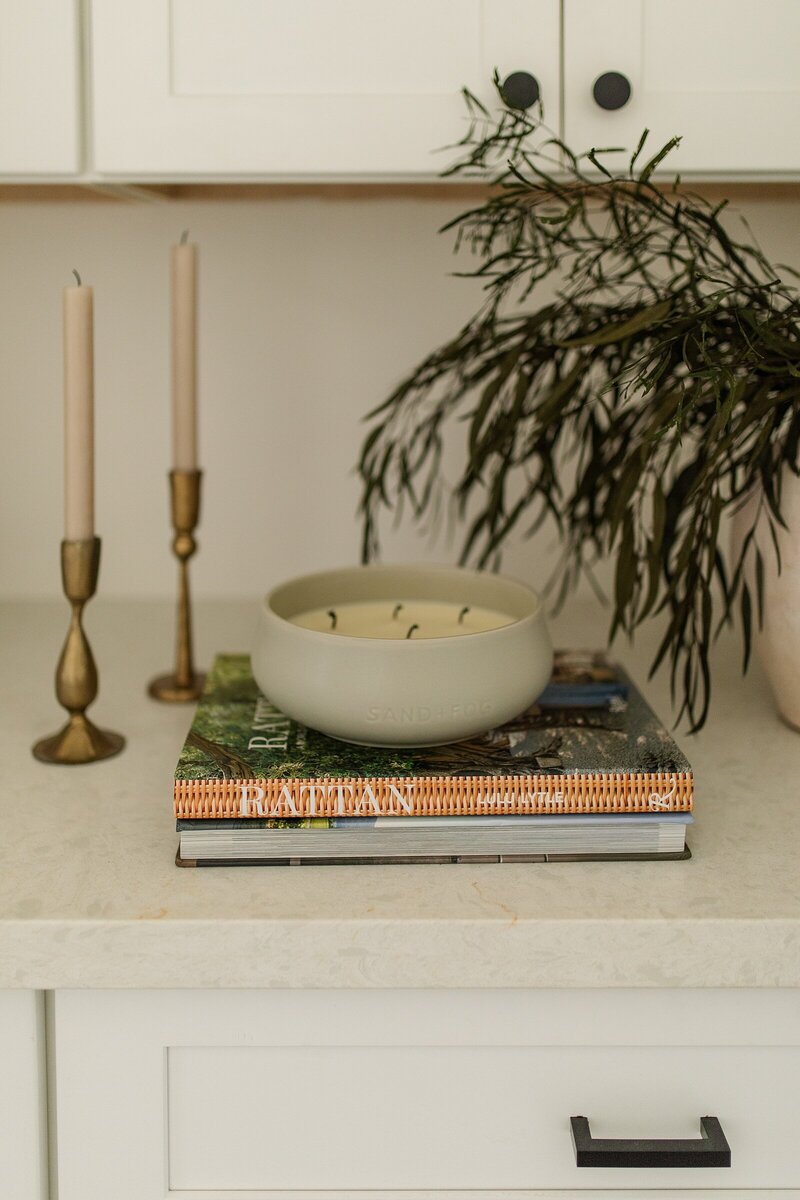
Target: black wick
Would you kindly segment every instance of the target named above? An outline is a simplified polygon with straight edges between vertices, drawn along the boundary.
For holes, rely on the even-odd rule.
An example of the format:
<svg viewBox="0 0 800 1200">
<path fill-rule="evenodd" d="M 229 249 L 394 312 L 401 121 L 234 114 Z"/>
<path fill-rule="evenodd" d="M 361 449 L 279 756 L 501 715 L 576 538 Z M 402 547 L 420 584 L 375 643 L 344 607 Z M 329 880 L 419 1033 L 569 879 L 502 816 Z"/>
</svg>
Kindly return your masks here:
<svg viewBox="0 0 800 1200">
<path fill-rule="evenodd" d="M 398 603 L 395 607 L 392 614 L 392 619 L 396 619 L 399 613 L 402 609 L 404 607 L 402 603 Z"/>
<path fill-rule="evenodd" d="M 458 623 L 462 623 L 464 617 L 470 610 L 470 606 L 466 606 L 461 609 L 458 618 Z"/>
<path fill-rule="evenodd" d="M 79 273 L 76 269 L 73 269 L 72 272 L 76 280 L 78 287 L 82 286 L 82 282 L 81 277 Z"/>
<path fill-rule="evenodd" d="M 337 613 L 333 610 L 327 610 L 326 616 L 327 615 L 331 618 L 331 628 L 335 630 L 337 623 Z"/>
<path fill-rule="evenodd" d="M 419 624 L 412 624 L 409 628 L 406 636 L 406 640 L 411 638 L 414 631 L 419 629 Z"/>
</svg>

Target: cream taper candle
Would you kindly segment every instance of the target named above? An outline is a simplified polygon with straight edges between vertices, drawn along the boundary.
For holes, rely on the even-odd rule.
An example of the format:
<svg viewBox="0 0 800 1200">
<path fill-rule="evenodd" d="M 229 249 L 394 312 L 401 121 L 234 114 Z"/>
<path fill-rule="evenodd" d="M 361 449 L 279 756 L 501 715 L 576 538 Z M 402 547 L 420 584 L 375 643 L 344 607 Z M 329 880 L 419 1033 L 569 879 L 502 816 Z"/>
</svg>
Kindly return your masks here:
<svg viewBox="0 0 800 1200">
<path fill-rule="evenodd" d="M 64 536 L 67 541 L 85 540 L 94 537 L 94 390 L 93 367 L 93 289 L 82 284 L 76 271 L 77 286 L 65 287 L 63 309 L 64 350 Z"/>
<path fill-rule="evenodd" d="M 197 434 L 197 246 L 182 239 L 180 243 L 172 247 L 171 260 L 172 332 L 172 383 L 173 469 L 178 470 L 196 470 L 198 465 Z"/>
</svg>

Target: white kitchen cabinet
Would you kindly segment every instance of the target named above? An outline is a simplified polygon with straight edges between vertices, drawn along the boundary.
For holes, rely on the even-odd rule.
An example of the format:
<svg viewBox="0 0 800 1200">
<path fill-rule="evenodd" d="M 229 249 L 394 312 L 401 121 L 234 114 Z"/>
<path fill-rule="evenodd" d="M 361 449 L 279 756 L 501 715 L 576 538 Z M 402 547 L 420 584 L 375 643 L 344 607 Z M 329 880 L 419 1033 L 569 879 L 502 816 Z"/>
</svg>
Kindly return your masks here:
<svg viewBox="0 0 800 1200">
<path fill-rule="evenodd" d="M 0 992 L 0 1195 L 6 1200 L 46 1200 L 48 1182 L 46 1144 L 44 1020 L 43 995 L 32 991 L 4 991 Z"/>
<path fill-rule="evenodd" d="M 0 179 L 85 181 L 406 180 L 435 178 L 454 156 L 449 147 L 468 129 L 462 87 L 492 106 L 497 102 L 490 76 L 524 73 L 540 96 L 547 124 L 577 150 L 616 145 L 630 151 L 647 127 L 651 153 L 675 134 L 683 139 L 664 167 L 700 178 L 800 178 L 800 4 L 795 0 L 542 0 L 195 0 L 4 0 L 0 4 Z"/>
<path fill-rule="evenodd" d="M 3 0 L 0 4 L 0 174 L 31 176 L 75 174 L 81 167 L 80 126 L 79 33 L 77 0 Z"/>
<path fill-rule="evenodd" d="M 221 177 L 332 178 L 432 177 L 450 160 L 435 150 L 453 144 L 467 128 L 461 89 L 466 85 L 485 101 L 492 101 L 491 74 L 525 72 L 536 78 L 547 119 L 557 128 L 559 117 L 559 0 L 313 0 L 92 0 L 91 21 L 94 169 L 102 175 L 140 178 Z"/>
<path fill-rule="evenodd" d="M 800 51 L 800 4 L 795 0 L 607 0 L 564 0 L 565 141 L 577 152 L 594 147 L 635 147 L 644 128 L 651 130 L 648 146 L 651 155 L 676 134 L 682 137 L 681 145 L 669 156 L 665 169 L 704 176 L 795 175 L 800 174 L 800 74 L 796 68 Z"/>
<path fill-rule="evenodd" d="M 70 991 L 55 993 L 59 1200 L 114 1195 L 116 1200 L 156 1200 L 212 1194 L 216 1200 L 294 1195 L 354 1196 L 389 1192 L 398 1197 L 568 1190 L 570 1196 L 609 1187 L 629 1197 L 660 1187 L 668 1197 L 698 1187 L 718 1195 L 734 1189 L 771 1189 L 800 1194 L 800 1163 L 793 1138 L 800 1100 L 800 994 L 793 990 L 416 990 Z M 577 1168 L 570 1133 L 570 1116 L 588 1116 L 593 1138 L 700 1139 L 700 1117 L 717 1116 L 731 1148 L 731 1167 Z"/>
</svg>

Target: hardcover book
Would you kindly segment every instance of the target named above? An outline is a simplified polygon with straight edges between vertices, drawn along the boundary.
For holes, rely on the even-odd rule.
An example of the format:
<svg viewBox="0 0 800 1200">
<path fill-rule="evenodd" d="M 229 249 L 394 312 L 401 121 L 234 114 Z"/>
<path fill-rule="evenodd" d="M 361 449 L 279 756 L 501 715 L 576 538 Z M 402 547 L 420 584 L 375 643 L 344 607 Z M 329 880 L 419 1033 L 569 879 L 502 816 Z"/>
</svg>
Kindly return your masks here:
<svg viewBox="0 0 800 1200">
<path fill-rule="evenodd" d="M 174 809 L 181 829 L 201 828 L 204 822 L 222 820 L 228 826 L 273 828 L 329 825 L 350 818 L 488 818 L 588 815 L 685 814 L 692 809 L 693 781 L 690 764 L 623 670 L 598 653 L 558 652 L 551 684 L 533 706 L 505 725 L 477 738 L 438 747 L 381 749 L 340 742 L 291 721 L 258 692 L 247 655 L 227 654 L 216 657 L 174 775 Z"/>
</svg>

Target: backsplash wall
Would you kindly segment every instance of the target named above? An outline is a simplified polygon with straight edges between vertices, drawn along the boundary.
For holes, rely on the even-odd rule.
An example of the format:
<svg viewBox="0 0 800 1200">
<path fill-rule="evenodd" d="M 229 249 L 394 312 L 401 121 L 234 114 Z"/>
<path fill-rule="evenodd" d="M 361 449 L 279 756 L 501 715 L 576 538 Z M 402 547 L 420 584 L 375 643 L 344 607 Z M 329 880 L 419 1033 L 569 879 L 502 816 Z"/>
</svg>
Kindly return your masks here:
<svg viewBox="0 0 800 1200">
<path fill-rule="evenodd" d="M 97 529 L 104 541 L 101 583 L 103 595 L 173 596 L 175 566 L 170 555 L 166 478 L 170 455 L 168 246 L 187 228 L 200 247 L 200 456 L 206 475 L 193 581 L 197 596 L 256 597 L 283 578 L 303 571 L 358 561 L 357 483 L 352 470 L 362 435 L 360 420 L 422 356 L 461 326 L 480 302 L 479 284 L 453 277 L 452 237 L 436 230 L 469 202 L 462 197 L 327 198 L 321 195 L 267 199 L 133 202 L 8 201 L 0 204 L 0 245 L 4 279 L 0 294 L 0 596 L 41 598 L 59 595 L 58 546 L 62 528 L 61 292 L 74 266 L 95 289 Z M 800 202 L 792 192 L 736 201 L 768 256 L 800 266 Z M 441 542 L 431 546 L 408 526 L 392 534 L 387 527 L 384 558 L 449 560 L 457 551 Z M 503 568 L 533 582 L 542 582 L 552 558 L 549 534 L 511 549 Z"/>
</svg>

